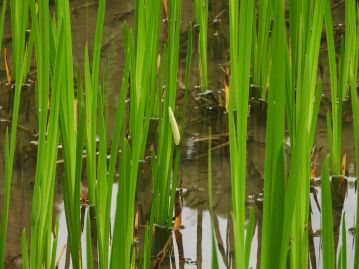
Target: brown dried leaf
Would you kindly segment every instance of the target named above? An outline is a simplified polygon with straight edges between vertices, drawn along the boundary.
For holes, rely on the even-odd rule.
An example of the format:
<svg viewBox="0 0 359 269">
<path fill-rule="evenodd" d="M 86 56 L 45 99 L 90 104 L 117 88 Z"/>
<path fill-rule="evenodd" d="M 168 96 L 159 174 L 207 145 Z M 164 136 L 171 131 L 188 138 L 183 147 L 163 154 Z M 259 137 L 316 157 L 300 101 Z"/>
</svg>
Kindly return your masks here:
<svg viewBox="0 0 359 269">
<path fill-rule="evenodd" d="M 346 160 L 347 156 L 345 151 L 342 158 L 341 171 L 341 175 L 344 176 L 345 176 L 346 170 Z"/>
<path fill-rule="evenodd" d="M 168 7 L 167 0 L 162 0 L 162 7 L 166 22 L 168 19 Z"/>
<path fill-rule="evenodd" d="M 176 230 L 180 229 L 181 225 L 181 216 L 179 213 L 179 215 L 175 217 L 174 228 Z"/>
<path fill-rule="evenodd" d="M 321 147 L 318 151 L 315 145 L 312 152 L 311 161 L 311 166 L 310 177 L 313 178 L 315 177 L 316 173 L 316 169 L 318 165 L 319 153 L 321 149 Z"/>
<path fill-rule="evenodd" d="M 83 186 L 82 182 L 80 182 L 80 191 L 81 195 L 80 199 L 81 203 L 81 206 L 86 208 L 87 206 L 87 194 L 85 188 Z"/>
<path fill-rule="evenodd" d="M 7 77 L 7 82 L 8 86 L 11 86 L 13 83 L 10 70 L 9 65 L 7 53 L 7 48 L 5 48 L 4 51 L 4 59 L 6 71 Z"/>
<path fill-rule="evenodd" d="M 229 99 L 229 77 L 230 73 L 228 65 L 223 69 L 225 75 L 224 80 L 224 85 L 225 99 L 225 103 L 226 111 L 228 111 Z"/>
</svg>

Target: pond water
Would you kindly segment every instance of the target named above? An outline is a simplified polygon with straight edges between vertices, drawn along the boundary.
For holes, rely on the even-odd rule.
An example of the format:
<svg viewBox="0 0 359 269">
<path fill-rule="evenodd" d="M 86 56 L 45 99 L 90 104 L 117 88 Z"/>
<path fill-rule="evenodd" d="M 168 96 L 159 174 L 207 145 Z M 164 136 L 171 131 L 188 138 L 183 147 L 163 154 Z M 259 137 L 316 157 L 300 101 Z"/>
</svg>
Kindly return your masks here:
<svg viewBox="0 0 359 269">
<path fill-rule="evenodd" d="M 227 117 L 224 106 L 223 87 L 224 74 L 220 67 L 227 63 L 229 42 L 228 11 L 228 1 L 220 0 L 210 0 L 208 38 L 208 72 L 210 93 L 198 96 L 198 90 L 195 86 L 198 82 L 198 54 L 194 52 L 194 62 L 192 66 L 191 89 L 189 98 L 180 175 L 179 200 L 182 207 L 182 228 L 176 233 L 159 231 L 155 236 L 154 258 L 165 245 L 168 240 L 173 240 L 173 251 L 161 262 L 161 268 L 210 268 L 212 251 L 211 226 L 208 208 L 207 175 L 208 129 L 211 125 L 213 136 L 213 198 L 215 218 L 214 226 L 218 244 L 220 268 L 233 268 L 233 251 L 231 209 L 231 192 L 229 158 Z M 21 268 L 21 233 L 23 228 L 30 229 L 32 195 L 34 183 L 36 158 L 36 129 L 37 123 L 33 84 L 36 69 L 32 71 L 28 87 L 24 87 L 21 99 L 15 166 L 12 188 L 8 231 L 6 268 Z M 252 87 L 251 94 L 248 134 L 247 173 L 247 208 L 255 208 L 256 226 L 250 261 L 251 267 L 256 268 L 259 260 L 260 248 L 258 241 L 261 234 L 261 221 L 263 202 L 265 140 L 266 104 L 256 99 L 256 88 Z M 123 40 L 121 25 L 125 20 L 133 27 L 135 1 L 121 0 L 107 0 L 102 52 L 102 61 L 109 64 L 109 110 L 115 111 L 117 103 L 124 61 L 122 44 Z M 340 233 L 342 215 L 345 213 L 347 229 L 347 245 L 349 264 L 353 262 L 353 232 L 356 204 L 356 180 L 354 176 L 354 149 L 351 104 L 346 102 L 344 107 L 343 136 L 343 150 L 347 155 L 347 165 L 348 175 L 333 188 L 333 210 L 336 247 L 341 242 Z M 91 45 L 93 41 L 97 10 L 97 1 L 71 0 L 72 14 L 73 42 L 75 66 L 82 64 L 86 41 Z M 318 75 L 323 79 L 323 93 L 315 141 L 316 148 L 320 148 L 316 177 L 320 175 L 321 165 L 328 150 L 328 145 L 325 114 L 330 108 L 328 61 L 325 40 L 323 36 L 320 57 L 320 66 Z M 322 268 L 322 262 L 320 228 L 320 181 L 317 177 L 312 183 L 310 214 L 310 268 Z M 10 123 L 12 96 L 3 80 L 0 91 L 0 196 L 3 199 L 4 149 L 4 135 L 6 126 Z M 151 200 L 150 166 L 143 165 L 138 183 L 136 207 L 139 213 L 140 228 L 149 218 L 149 204 Z M 185 56 L 187 22 L 194 20 L 194 3 L 190 0 L 183 0 L 182 14 L 181 55 L 179 77 L 179 86 L 183 79 Z M 66 243 L 66 230 L 65 217 L 61 192 L 61 162 L 59 165 L 55 196 L 55 211 L 60 220 L 60 236 L 58 254 Z M 332 2 L 333 21 L 337 34 L 336 42 L 340 44 L 340 36 L 343 31 L 344 11 L 344 0 Z M 7 15 L 3 46 L 11 52 L 11 38 L 10 17 Z M 66 267 L 64 258 L 59 267 Z M 1 70 L 1 77 L 5 78 L 5 71 Z M 110 117 L 110 134 L 113 121 Z M 114 198 L 117 192 L 114 186 Z M 183 101 L 178 95 L 178 102 Z"/>
</svg>

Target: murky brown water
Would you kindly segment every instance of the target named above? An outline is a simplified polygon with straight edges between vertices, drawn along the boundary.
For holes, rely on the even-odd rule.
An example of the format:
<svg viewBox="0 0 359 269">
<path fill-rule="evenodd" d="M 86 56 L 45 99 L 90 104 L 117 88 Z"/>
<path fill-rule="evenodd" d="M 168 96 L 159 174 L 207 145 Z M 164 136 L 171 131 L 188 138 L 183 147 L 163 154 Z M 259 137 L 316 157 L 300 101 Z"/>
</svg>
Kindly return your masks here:
<svg viewBox="0 0 359 269">
<path fill-rule="evenodd" d="M 215 226 L 221 268 L 232 268 L 233 258 L 232 225 L 230 217 L 231 205 L 231 190 L 226 116 L 223 105 L 223 73 L 218 65 L 225 65 L 228 58 L 228 6 L 225 0 L 210 0 L 208 43 L 208 67 L 209 87 L 211 94 L 199 97 L 195 88 L 198 80 L 197 63 L 197 53 L 194 54 L 191 83 L 192 89 L 190 97 L 185 134 L 181 170 L 183 208 L 182 217 L 182 228 L 179 234 L 168 234 L 161 240 L 156 241 L 155 251 L 159 251 L 164 245 L 169 236 L 173 236 L 174 246 L 172 255 L 163 261 L 161 268 L 210 268 L 211 256 L 211 226 L 208 208 L 207 185 L 207 141 L 208 126 L 212 126 L 213 140 L 213 179 Z M 13 179 L 7 243 L 7 268 L 17 268 L 21 263 L 21 232 L 24 226 L 28 232 L 30 228 L 32 192 L 34 182 L 36 155 L 36 146 L 30 141 L 36 141 L 36 118 L 33 87 L 25 87 L 22 93 L 19 120 L 20 128 L 18 132 L 15 168 Z M 266 107 L 264 103 L 252 99 L 249 120 L 248 134 L 247 205 L 255 208 L 257 226 L 254 237 L 250 265 L 257 268 L 260 249 L 258 242 L 261 231 L 265 137 Z M 123 65 L 123 38 L 120 24 L 125 20 L 133 26 L 134 1 L 120 0 L 107 0 L 107 5 L 103 38 L 102 57 L 104 64 L 108 58 L 110 70 L 110 88 L 109 109 L 115 112 Z M 344 108 L 343 139 L 343 149 L 347 154 L 349 178 L 333 190 L 333 207 L 335 235 L 337 243 L 341 241 L 339 234 L 342 214 L 346 212 L 348 259 L 351 264 L 353 255 L 353 241 L 349 231 L 354 225 L 356 202 L 356 185 L 354 175 L 353 133 L 350 104 L 346 103 Z M 71 0 L 72 11 L 74 54 L 75 65 L 82 65 L 84 48 L 87 40 L 91 48 L 96 21 L 97 1 L 85 0 Z M 330 109 L 328 63 L 324 37 L 320 58 L 320 74 L 323 79 L 324 93 L 319 117 L 315 142 L 318 148 L 323 147 L 320 153 L 317 177 L 321 170 L 321 163 L 328 151 L 328 145 L 325 118 L 326 111 Z M 310 240 L 311 256 L 311 268 L 321 268 L 322 258 L 320 248 L 321 240 L 318 232 L 320 228 L 320 214 L 315 200 L 320 201 L 320 183 L 315 181 L 311 198 L 311 236 Z M 0 85 L 0 175 L 4 175 L 4 132 L 10 116 L 12 97 L 4 83 Z M 139 181 L 137 201 L 140 223 L 144 225 L 149 215 L 148 205 L 151 200 L 151 191 L 150 179 L 145 170 Z M 179 79 L 182 80 L 185 55 L 187 22 L 194 19 L 193 0 L 183 0 L 182 19 L 182 56 Z M 60 229 L 59 252 L 66 242 L 66 226 L 59 178 L 55 193 L 55 210 L 60 220 Z M 333 1 L 333 19 L 339 36 L 342 30 L 341 24 L 344 19 L 344 0 Z M 11 32 L 9 16 L 5 26 L 3 47 L 11 48 Z M 0 199 L 3 197 L 3 176 L 0 176 Z M 218 20 L 213 22 L 217 15 L 222 13 Z M 113 129 L 110 121 L 110 134 Z M 114 198 L 117 192 L 114 186 Z"/>
</svg>

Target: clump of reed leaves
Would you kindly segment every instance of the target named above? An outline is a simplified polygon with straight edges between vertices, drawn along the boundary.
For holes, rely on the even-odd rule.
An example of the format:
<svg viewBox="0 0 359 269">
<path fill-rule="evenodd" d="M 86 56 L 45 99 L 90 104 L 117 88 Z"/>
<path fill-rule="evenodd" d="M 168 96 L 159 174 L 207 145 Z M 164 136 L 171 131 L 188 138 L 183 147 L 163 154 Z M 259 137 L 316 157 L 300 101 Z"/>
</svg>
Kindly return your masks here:
<svg viewBox="0 0 359 269">
<path fill-rule="evenodd" d="M 179 131 L 175 130 L 174 134 L 175 138 L 172 138 L 173 134 L 172 130 L 177 126 L 175 115 L 175 103 L 177 88 L 177 75 L 178 65 L 180 29 L 179 24 L 181 16 L 181 10 L 180 1 L 174 1 L 169 3 L 168 8 L 168 41 L 162 53 L 161 67 L 164 71 L 170 66 L 172 67 L 160 85 L 166 85 L 164 102 L 160 109 L 157 151 L 154 147 L 151 160 L 152 168 L 153 190 L 153 202 L 156 206 L 154 216 L 156 224 L 171 227 L 172 223 L 174 200 L 178 174 L 180 155 L 179 145 L 181 141 Z M 175 165 L 173 160 L 174 150 L 176 152 Z"/>
<path fill-rule="evenodd" d="M 182 123 L 180 130 L 178 129 L 178 125 L 172 109 L 175 108 L 177 73 L 177 68 L 173 68 L 169 73 L 167 78 L 165 99 L 161 111 L 159 126 L 157 157 L 155 149 L 153 149 L 151 161 L 152 165 L 153 191 L 153 198 L 152 203 L 154 203 L 155 211 L 154 216 L 156 224 L 168 227 L 172 227 L 172 221 L 174 212 L 175 196 L 181 155 L 182 145 L 181 137 L 183 137 L 185 124 L 187 93 L 189 84 L 190 70 L 192 55 L 192 45 L 193 41 L 192 24 L 190 24 L 188 30 L 188 41 L 186 65 L 185 76 L 185 83 L 184 104 L 181 115 Z M 180 17 L 180 6 L 173 7 L 170 3 L 169 8 L 169 36 L 168 45 L 163 52 L 164 58 L 168 61 L 162 63 L 166 66 L 178 66 L 179 44 L 180 34 L 178 24 Z"/>
<path fill-rule="evenodd" d="M 5 187 L 2 213 L 1 217 L 0 228 L 0 266 L 3 266 L 5 260 L 7 231 L 9 211 L 11 186 L 14 164 L 14 156 L 15 152 L 17 128 L 19 111 L 20 97 L 23 84 L 28 72 L 32 53 L 32 40 L 31 36 L 28 42 L 26 40 L 26 32 L 28 25 L 28 9 L 29 1 L 10 0 L 11 18 L 12 25 L 17 25 L 11 29 L 13 37 L 17 42 L 14 42 L 13 47 L 13 69 L 12 73 L 15 80 L 15 84 L 13 87 L 14 95 L 14 99 L 12 117 L 12 122 L 10 132 L 6 128 L 5 141 L 5 154 L 4 158 L 5 162 Z M 7 1 L 3 1 L 2 5 L 0 21 L 0 49 L 2 40 L 4 25 L 5 14 L 7 5 Z"/>
<path fill-rule="evenodd" d="M 234 236 L 235 264 L 236 268 L 247 268 L 249 263 L 251 239 L 253 235 L 253 231 L 248 231 L 245 235 L 245 190 L 246 168 L 246 151 L 247 129 L 248 102 L 249 94 L 250 67 L 251 53 L 252 32 L 246 29 L 252 29 L 254 2 L 253 0 L 241 2 L 240 8 L 238 1 L 231 0 L 229 4 L 230 6 L 230 48 L 231 66 L 230 87 L 228 111 L 229 131 L 230 162 L 231 170 L 232 194 L 233 216 Z M 253 211 L 251 211 L 250 219 L 253 220 L 254 216 Z"/>
<path fill-rule="evenodd" d="M 289 27 L 289 41 L 287 41 L 287 28 L 285 20 L 285 1 L 260 1 L 259 11 L 269 15 L 265 18 L 259 17 L 259 37 L 255 26 L 253 39 L 247 29 L 252 29 L 253 2 L 249 1 L 241 2 L 238 33 L 238 1 L 230 1 L 231 65 L 229 114 L 229 133 L 231 164 L 235 258 L 236 268 L 248 268 L 248 244 L 252 235 L 251 227 L 244 233 L 245 206 L 246 148 L 246 140 L 249 76 L 251 64 L 249 59 L 251 43 L 254 39 L 254 51 L 258 54 L 258 39 L 265 40 L 265 45 L 261 52 L 267 55 L 262 60 L 264 64 L 253 63 L 253 80 L 261 86 L 268 84 L 268 103 L 266 137 L 266 149 L 264 179 L 264 200 L 260 264 L 261 268 L 306 268 L 308 264 L 308 219 L 310 179 L 310 156 L 313 145 L 322 87 L 321 81 L 317 79 L 318 59 L 323 22 L 326 21 L 330 64 L 332 93 L 333 121 L 341 121 L 341 102 L 350 83 L 349 74 L 357 74 L 358 39 L 356 23 L 358 19 L 357 6 L 353 1 L 346 1 L 346 21 L 348 28 L 341 54 L 339 78 L 341 87 L 340 100 L 337 104 L 335 57 L 329 0 L 320 0 L 316 1 L 288 1 Z M 335 129 L 331 129 L 329 118 L 328 125 L 331 149 L 331 161 L 342 155 L 336 141 L 341 141 L 341 124 L 335 122 Z M 290 161 L 285 153 L 284 146 L 286 128 L 290 143 Z M 328 184 L 325 185 L 328 166 L 328 159 L 323 173 L 323 192 L 328 193 Z M 345 248 L 343 243 L 340 263 L 345 264 Z M 332 218 L 331 211 L 325 209 L 324 220 Z M 328 195 L 322 199 L 328 204 L 331 199 Z M 325 236 L 334 234 L 330 226 Z M 269 58 L 271 63 L 266 72 L 265 65 Z M 251 223 L 253 217 L 251 213 L 248 219 Z M 270 17 L 272 19 L 269 39 Z M 354 93 L 356 82 L 352 82 Z"/>
<path fill-rule="evenodd" d="M 355 54 L 358 49 L 358 30 L 357 11 L 355 1 L 350 0 L 345 3 L 345 34 L 342 40 L 339 61 L 337 65 L 335 47 L 334 42 L 333 25 L 332 21 L 330 3 L 326 3 L 325 8 L 325 21 L 327 41 L 329 62 L 330 74 L 331 98 L 332 111 L 331 116 L 327 112 L 327 121 L 328 137 L 330 149 L 330 154 L 332 174 L 339 176 L 341 172 L 342 154 L 342 120 L 343 102 L 347 95 L 348 88 L 350 87 L 350 74 L 354 74 L 357 73 L 357 62 L 358 60 Z"/>
<path fill-rule="evenodd" d="M 33 203 L 30 248 L 24 231 L 22 239 L 24 268 L 55 268 L 58 233 L 58 223 L 53 231 L 52 215 L 58 146 L 60 142 L 64 165 L 62 180 L 69 249 L 73 268 L 92 268 L 91 229 L 90 219 L 94 218 L 97 248 L 100 268 L 127 268 L 134 266 L 135 256 L 133 249 L 134 204 L 139 165 L 145 156 L 150 119 L 160 112 L 159 141 L 158 155 L 153 158 L 154 197 L 153 204 L 161 205 L 153 210 L 156 221 L 167 226 L 172 226 L 173 210 L 181 148 L 176 146 L 176 159 L 172 162 L 174 143 L 178 144 L 178 129 L 174 117 L 177 82 L 177 69 L 168 71 L 165 76 L 158 76 L 157 61 L 159 50 L 159 38 L 161 7 L 159 0 L 146 1 L 140 0 L 136 2 L 136 25 L 134 35 L 125 23 L 123 29 L 125 40 L 125 65 L 110 153 L 108 158 L 106 97 L 108 81 L 100 80 L 101 74 L 100 57 L 106 0 L 99 1 L 95 38 L 93 47 L 92 64 L 90 64 L 89 50 L 86 45 L 83 72 L 78 71 L 76 88 L 74 81 L 71 23 L 69 1 L 56 1 L 54 17 L 50 15 L 49 2 L 30 0 L 23 2 L 12 0 L 10 4 L 12 17 L 14 44 L 14 72 L 16 81 L 13 119 L 10 142 L 6 134 L 6 189 L 1 231 L 1 248 L 0 263 L 4 264 L 7 220 L 16 136 L 17 119 L 21 86 L 28 70 L 33 46 L 37 70 L 37 76 L 35 88 L 39 123 L 38 127 L 39 139 Z M 181 0 L 170 2 L 168 24 L 169 40 L 163 51 L 162 71 L 168 66 L 178 66 L 181 7 Z M 86 220 L 86 246 L 82 246 L 81 240 L 80 197 L 82 177 L 83 151 L 85 147 L 89 205 Z M 111 223 L 110 214 L 112 206 L 111 200 L 117 162 L 119 166 L 119 178 L 115 222 Z M 192 27 L 190 27 L 186 82 L 188 88 L 192 46 Z M 161 105 L 162 84 L 166 85 L 165 102 Z M 128 118 L 126 100 L 128 90 L 131 99 Z M 31 29 L 29 41 L 25 42 L 25 32 L 30 25 Z M 3 25 L 6 5 L 4 0 L 1 21 Z M 144 265 L 148 264 L 151 252 L 144 259 Z M 177 132 L 173 141 L 172 134 L 175 127 Z M 32 22 L 29 26 L 27 17 Z"/>
</svg>

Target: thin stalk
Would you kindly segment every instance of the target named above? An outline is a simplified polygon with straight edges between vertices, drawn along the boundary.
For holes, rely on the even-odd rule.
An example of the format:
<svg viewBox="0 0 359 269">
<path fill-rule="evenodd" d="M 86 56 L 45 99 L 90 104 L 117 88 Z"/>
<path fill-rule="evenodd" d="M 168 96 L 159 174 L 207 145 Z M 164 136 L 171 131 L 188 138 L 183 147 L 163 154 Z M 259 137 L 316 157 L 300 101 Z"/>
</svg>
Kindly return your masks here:
<svg viewBox="0 0 359 269">
<path fill-rule="evenodd" d="M 199 26 L 199 43 L 198 48 L 199 62 L 199 66 L 201 82 L 201 87 L 202 91 L 206 91 L 208 87 L 207 66 L 207 43 L 208 21 L 208 0 L 195 0 L 195 9 L 196 21 Z"/>
<path fill-rule="evenodd" d="M 353 76 L 352 75 L 351 83 L 352 87 L 351 88 L 351 98 L 352 102 L 353 118 L 354 131 L 355 159 L 356 174 L 357 180 L 359 177 L 359 101 L 358 96 L 355 85 L 355 80 Z M 359 233 L 355 233 L 355 249 L 354 268 L 357 268 L 359 265 Z M 356 214 L 356 227 L 358 227 L 359 221 L 359 214 Z M 359 212 L 359 195 L 357 195 L 357 212 Z"/>
</svg>

